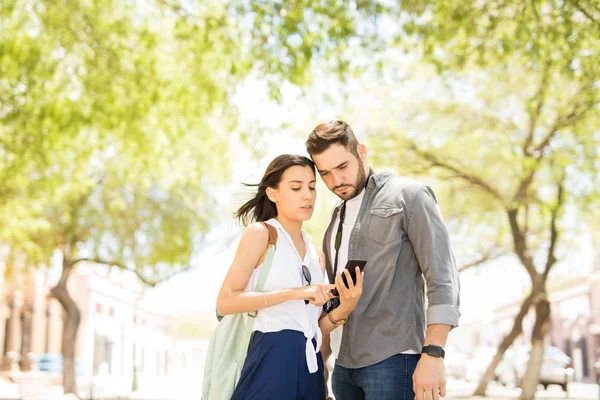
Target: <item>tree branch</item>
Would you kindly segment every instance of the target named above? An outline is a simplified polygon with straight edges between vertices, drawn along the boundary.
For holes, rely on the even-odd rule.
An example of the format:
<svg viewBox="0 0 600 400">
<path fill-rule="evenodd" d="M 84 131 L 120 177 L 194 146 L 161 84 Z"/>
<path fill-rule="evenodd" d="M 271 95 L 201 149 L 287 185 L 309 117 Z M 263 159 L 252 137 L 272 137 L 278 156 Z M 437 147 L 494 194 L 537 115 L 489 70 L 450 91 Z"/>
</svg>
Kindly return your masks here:
<svg viewBox="0 0 600 400">
<path fill-rule="evenodd" d="M 530 148 L 533 141 L 535 131 L 540 114 L 545 103 L 547 90 L 549 81 L 549 76 L 550 62 L 544 63 L 544 69 L 542 79 L 538 91 L 533 98 L 538 100 L 534 111 L 528 110 L 530 122 L 529 123 L 529 130 L 528 135 L 523 146 L 523 153 L 529 157 L 533 153 Z M 534 9 L 535 11 L 535 6 L 532 5 Z"/>
<path fill-rule="evenodd" d="M 507 209 L 507 212 L 512 234 L 515 251 L 515 253 L 529 274 L 533 281 L 537 278 L 538 274 L 534 267 L 533 262 L 527 251 L 527 243 L 525 235 L 519 226 L 518 219 L 518 208 Z"/>
<path fill-rule="evenodd" d="M 67 282 L 70 276 L 70 274 L 75 263 L 70 260 L 72 248 L 71 243 L 66 243 L 61 246 L 60 245 L 63 257 L 62 264 L 61 277 L 55 287 L 66 287 Z"/>
<path fill-rule="evenodd" d="M 531 4 L 532 9 L 536 20 L 538 25 L 538 29 L 541 25 L 541 19 L 539 14 L 535 5 L 535 1 L 532 1 Z"/>
<path fill-rule="evenodd" d="M 464 265 L 459 268 L 458 271 L 460 273 L 466 270 L 471 269 L 480 265 L 488 261 L 494 260 L 507 255 L 511 253 L 506 251 L 502 251 L 495 253 L 494 254 L 491 250 L 489 253 L 474 261 Z"/>
<path fill-rule="evenodd" d="M 521 182 L 516 192 L 513 200 L 518 203 L 521 200 L 526 198 L 528 190 L 538 169 L 540 162 L 543 158 L 546 149 L 549 145 L 556 132 L 562 127 L 567 126 L 575 122 L 584 116 L 587 111 L 600 102 L 600 101 L 590 102 L 585 108 L 581 109 L 584 105 L 578 101 L 584 91 L 592 85 L 588 84 L 580 88 L 577 93 L 573 98 L 576 103 L 570 112 L 563 116 L 559 116 L 552 127 L 547 133 L 543 140 L 536 147 L 534 151 L 530 153 L 536 161 L 527 175 Z M 524 146 L 524 151 L 531 145 L 533 138 L 533 131 L 531 130 Z M 538 109 L 541 110 L 541 100 L 538 104 Z"/>
<path fill-rule="evenodd" d="M 555 254 L 555 249 L 559 234 L 557 229 L 556 222 L 559 212 L 562 207 L 564 203 L 564 177 L 557 185 L 557 201 L 555 205 L 552 209 L 550 227 L 550 231 L 551 235 L 550 240 L 550 247 L 549 247 L 546 265 L 543 273 L 543 277 L 544 281 L 546 280 L 552 267 L 557 260 Z"/>
<path fill-rule="evenodd" d="M 428 161 L 432 167 L 437 167 L 452 173 L 456 177 L 464 180 L 479 188 L 504 204 L 504 201 L 498 190 L 477 176 L 471 175 L 458 168 L 440 160 L 434 154 L 419 149 L 413 142 L 409 142 L 408 146 L 410 150 L 414 151 L 419 157 Z"/>
<path fill-rule="evenodd" d="M 574 3 L 578 10 L 588 18 L 592 23 L 597 24 L 599 23 L 586 9 L 582 7 L 579 1 L 575 1 Z"/>
<path fill-rule="evenodd" d="M 521 181 L 513 199 L 514 203 L 522 203 L 527 204 L 527 202 L 522 200 L 524 200 L 527 198 L 528 190 L 530 186 L 537 171 L 537 164 L 531 170 L 527 176 Z"/>
<path fill-rule="evenodd" d="M 192 266 L 187 266 L 159 280 L 151 280 L 147 278 L 138 270 L 134 268 L 130 268 L 119 262 L 113 261 L 104 260 L 99 258 L 81 258 L 76 260 L 71 264 L 74 265 L 80 262 L 91 262 L 119 268 L 120 270 L 127 271 L 134 273 L 141 282 L 147 286 L 154 287 L 161 283 L 163 283 L 167 281 L 173 277 L 179 274 L 187 271 L 193 268 Z"/>
<path fill-rule="evenodd" d="M 585 114 L 588 111 L 597 104 L 600 103 L 600 100 L 590 102 L 583 110 L 579 110 L 585 106 L 579 100 L 585 90 L 590 88 L 594 83 L 589 83 L 580 88 L 573 98 L 575 100 L 575 104 L 570 112 L 563 116 L 558 116 L 552 128 L 547 133 L 545 137 L 542 141 L 536 148 L 534 152 L 538 152 L 536 159 L 541 160 L 545 149 L 549 146 L 550 142 L 557 130 L 573 123 L 582 118 Z"/>
</svg>

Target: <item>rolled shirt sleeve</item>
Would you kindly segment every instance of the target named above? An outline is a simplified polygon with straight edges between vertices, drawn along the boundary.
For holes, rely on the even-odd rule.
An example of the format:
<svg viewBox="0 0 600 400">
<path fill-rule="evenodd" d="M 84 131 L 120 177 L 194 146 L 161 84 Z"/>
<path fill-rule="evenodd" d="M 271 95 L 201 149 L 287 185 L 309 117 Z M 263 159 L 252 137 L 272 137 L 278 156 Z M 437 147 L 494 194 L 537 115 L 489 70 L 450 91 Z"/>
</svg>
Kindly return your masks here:
<svg viewBox="0 0 600 400">
<path fill-rule="evenodd" d="M 427 286 L 428 307 L 427 312 L 427 325 L 436 324 L 444 324 L 449 325 L 453 328 L 458 326 L 460 315 L 459 307 L 460 303 L 460 285 L 456 263 L 451 247 L 448 233 L 439 209 L 435 195 L 431 188 L 424 185 L 415 195 L 408 219 L 407 233 L 413 247 Z"/>
</svg>

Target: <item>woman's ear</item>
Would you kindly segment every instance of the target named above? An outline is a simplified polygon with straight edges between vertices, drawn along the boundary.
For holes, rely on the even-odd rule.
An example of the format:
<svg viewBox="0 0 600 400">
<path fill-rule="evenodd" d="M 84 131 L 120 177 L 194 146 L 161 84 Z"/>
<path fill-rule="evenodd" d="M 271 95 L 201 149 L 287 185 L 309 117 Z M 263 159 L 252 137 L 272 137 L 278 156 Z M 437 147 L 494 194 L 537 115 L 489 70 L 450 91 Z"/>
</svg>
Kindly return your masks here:
<svg viewBox="0 0 600 400">
<path fill-rule="evenodd" d="M 277 192 L 275 189 L 268 187 L 266 189 L 266 194 L 269 200 L 276 204 L 277 201 Z"/>
</svg>

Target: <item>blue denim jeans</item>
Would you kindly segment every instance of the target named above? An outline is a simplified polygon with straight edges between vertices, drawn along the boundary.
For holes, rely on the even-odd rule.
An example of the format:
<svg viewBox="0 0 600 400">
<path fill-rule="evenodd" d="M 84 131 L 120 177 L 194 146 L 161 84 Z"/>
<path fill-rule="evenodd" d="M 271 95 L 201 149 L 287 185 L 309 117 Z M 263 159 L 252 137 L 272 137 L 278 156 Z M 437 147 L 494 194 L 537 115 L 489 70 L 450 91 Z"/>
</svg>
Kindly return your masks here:
<svg viewBox="0 0 600 400">
<path fill-rule="evenodd" d="M 336 363 L 332 377 L 332 387 L 336 400 L 413 400 L 414 396 L 412 377 L 420 356 L 416 354 L 398 354 L 376 364 L 366 367 L 354 369 L 344 368 Z"/>
</svg>

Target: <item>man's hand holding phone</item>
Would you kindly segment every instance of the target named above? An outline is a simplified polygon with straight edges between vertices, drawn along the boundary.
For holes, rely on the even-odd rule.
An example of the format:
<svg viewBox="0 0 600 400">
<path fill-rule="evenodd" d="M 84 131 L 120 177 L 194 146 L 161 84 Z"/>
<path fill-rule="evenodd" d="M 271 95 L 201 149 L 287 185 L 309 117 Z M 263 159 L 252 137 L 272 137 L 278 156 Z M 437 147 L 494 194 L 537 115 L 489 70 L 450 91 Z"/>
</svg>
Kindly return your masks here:
<svg viewBox="0 0 600 400">
<path fill-rule="evenodd" d="M 344 314 L 344 318 L 348 316 L 355 308 L 359 300 L 362 293 L 363 281 L 364 274 L 359 266 L 355 266 L 356 282 L 353 280 L 349 270 L 344 268 L 343 272 L 346 281 L 348 285 L 346 287 L 342 274 L 337 273 L 335 281 L 336 288 L 338 292 L 340 300 L 339 312 Z"/>
</svg>

